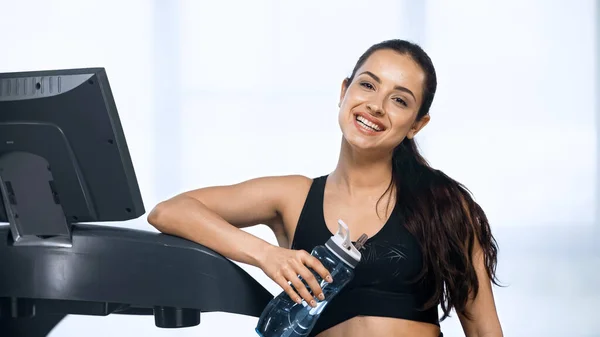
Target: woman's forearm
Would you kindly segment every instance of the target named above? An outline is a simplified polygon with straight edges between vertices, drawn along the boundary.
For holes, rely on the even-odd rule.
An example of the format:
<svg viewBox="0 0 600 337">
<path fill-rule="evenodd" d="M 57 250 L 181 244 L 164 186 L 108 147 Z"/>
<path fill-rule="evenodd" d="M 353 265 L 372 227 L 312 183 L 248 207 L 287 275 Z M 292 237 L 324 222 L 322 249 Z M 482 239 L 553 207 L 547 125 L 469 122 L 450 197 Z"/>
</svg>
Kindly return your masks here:
<svg viewBox="0 0 600 337">
<path fill-rule="evenodd" d="M 259 267 L 269 249 L 273 246 L 267 242 L 232 225 L 207 207 L 200 201 L 184 195 L 180 195 L 157 205 L 148 215 L 148 222 L 163 233 L 181 237 L 200 244 L 209 248 L 229 259 Z"/>
</svg>

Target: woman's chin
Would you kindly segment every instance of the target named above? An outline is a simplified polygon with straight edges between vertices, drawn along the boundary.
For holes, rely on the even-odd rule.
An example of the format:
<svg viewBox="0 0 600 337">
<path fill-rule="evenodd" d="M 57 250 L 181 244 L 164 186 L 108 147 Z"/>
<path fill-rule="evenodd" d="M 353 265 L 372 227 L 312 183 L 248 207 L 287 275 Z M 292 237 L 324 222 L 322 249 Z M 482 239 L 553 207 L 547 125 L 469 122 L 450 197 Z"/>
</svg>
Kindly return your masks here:
<svg viewBox="0 0 600 337">
<path fill-rule="evenodd" d="M 356 152 L 363 153 L 361 152 L 370 153 L 383 152 L 383 147 L 379 144 L 371 139 L 365 139 L 364 137 L 356 136 L 351 136 L 349 137 L 345 137 L 346 142 L 351 150 Z"/>
<path fill-rule="evenodd" d="M 361 137 L 361 135 L 348 134 L 343 136 L 345 145 L 348 151 L 349 150 L 353 153 L 371 157 L 386 157 L 393 152 L 394 146 L 382 142 L 372 138 Z"/>
</svg>

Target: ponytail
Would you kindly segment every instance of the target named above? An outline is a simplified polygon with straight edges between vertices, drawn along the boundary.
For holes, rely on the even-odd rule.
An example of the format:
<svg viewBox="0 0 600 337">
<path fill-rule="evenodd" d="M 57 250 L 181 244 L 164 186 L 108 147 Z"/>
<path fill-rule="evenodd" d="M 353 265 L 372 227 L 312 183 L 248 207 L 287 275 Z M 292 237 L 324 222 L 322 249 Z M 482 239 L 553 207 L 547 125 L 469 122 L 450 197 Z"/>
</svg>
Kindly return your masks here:
<svg viewBox="0 0 600 337">
<path fill-rule="evenodd" d="M 434 292 L 424 305 L 425 309 L 440 303 L 443 313 L 442 321 L 447 317 L 453 308 L 459 313 L 469 317 L 465 307 L 470 296 L 476 296 L 479 284 L 472 259 L 475 243 L 479 244 L 484 255 L 485 266 L 489 277 L 496 285 L 495 274 L 497 255 L 497 247 L 484 212 L 471 197 L 469 191 L 462 185 L 438 170 L 433 169 L 421 155 L 414 140 L 406 138 L 393 152 L 393 172 L 392 181 L 396 187 L 396 201 L 405 221 L 404 225 L 410 233 L 414 235 L 420 244 L 423 255 L 423 266 L 419 279 L 433 286 Z"/>
</svg>

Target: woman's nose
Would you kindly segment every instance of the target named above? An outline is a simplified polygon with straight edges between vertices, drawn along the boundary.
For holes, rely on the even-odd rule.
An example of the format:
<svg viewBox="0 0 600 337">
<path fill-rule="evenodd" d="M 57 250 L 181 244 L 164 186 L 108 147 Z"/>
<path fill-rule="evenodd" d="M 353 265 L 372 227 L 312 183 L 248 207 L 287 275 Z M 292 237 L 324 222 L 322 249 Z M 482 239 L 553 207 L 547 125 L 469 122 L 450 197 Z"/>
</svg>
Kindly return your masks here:
<svg viewBox="0 0 600 337">
<path fill-rule="evenodd" d="M 368 103 L 367 106 L 368 112 L 372 114 L 382 115 L 384 113 L 380 106 L 380 105 L 373 103 Z"/>
</svg>

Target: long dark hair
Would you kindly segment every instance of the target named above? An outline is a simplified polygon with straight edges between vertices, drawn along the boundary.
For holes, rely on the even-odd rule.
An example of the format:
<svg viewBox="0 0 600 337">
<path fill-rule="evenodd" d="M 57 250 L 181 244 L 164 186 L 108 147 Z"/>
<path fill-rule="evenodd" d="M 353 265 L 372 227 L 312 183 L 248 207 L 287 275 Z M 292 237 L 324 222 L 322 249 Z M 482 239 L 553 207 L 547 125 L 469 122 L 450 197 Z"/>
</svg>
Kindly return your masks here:
<svg viewBox="0 0 600 337">
<path fill-rule="evenodd" d="M 404 225 L 418 240 L 423 254 L 423 267 L 418 279 L 433 286 L 434 291 L 424 305 L 425 309 L 440 303 L 443 313 L 442 321 L 449 315 L 452 309 L 468 318 L 469 314 L 466 310 L 466 304 L 470 297 L 476 296 L 479 284 L 472 258 L 476 241 L 480 244 L 487 273 L 494 284 L 498 285 L 495 274 L 497 259 L 497 244 L 491 232 L 487 217 L 481 208 L 473 199 L 468 189 L 442 172 L 431 167 L 418 151 L 417 145 L 413 139 L 405 138 L 394 150 L 392 158 L 392 178 L 390 189 L 395 183 L 396 191 L 396 202 L 403 215 Z M 422 48 L 415 44 L 404 40 L 388 40 L 372 46 L 359 58 L 347 82 L 348 87 L 354 78 L 356 72 L 375 51 L 386 49 L 411 57 L 421 68 L 425 75 L 423 91 L 423 100 L 417 115 L 417 121 L 428 114 L 436 91 L 437 81 L 435 69 L 430 58 Z"/>
</svg>

